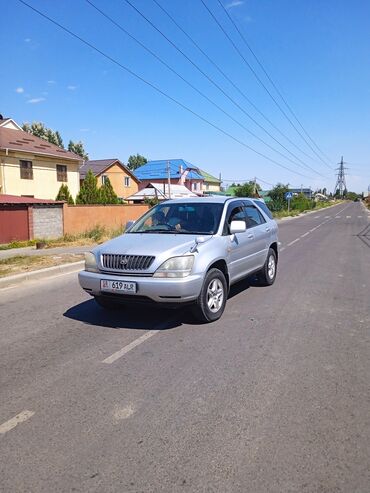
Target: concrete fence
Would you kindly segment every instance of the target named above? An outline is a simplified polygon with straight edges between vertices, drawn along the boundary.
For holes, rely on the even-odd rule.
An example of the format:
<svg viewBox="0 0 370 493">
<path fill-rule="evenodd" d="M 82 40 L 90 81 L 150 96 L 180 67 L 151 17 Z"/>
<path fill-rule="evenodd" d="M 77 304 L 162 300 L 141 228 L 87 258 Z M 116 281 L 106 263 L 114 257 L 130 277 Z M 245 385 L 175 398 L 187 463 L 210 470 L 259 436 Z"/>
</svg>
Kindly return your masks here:
<svg viewBox="0 0 370 493">
<path fill-rule="evenodd" d="M 64 234 L 76 234 L 83 233 L 92 229 L 97 226 L 101 226 L 107 229 L 117 229 L 123 226 L 130 220 L 136 220 L 148 210 L 148 205 L 143 204 L 133 205 L 80 205 L 70 206 L 64 203 L 63 210 L 63 222 Z"/>
</svg>

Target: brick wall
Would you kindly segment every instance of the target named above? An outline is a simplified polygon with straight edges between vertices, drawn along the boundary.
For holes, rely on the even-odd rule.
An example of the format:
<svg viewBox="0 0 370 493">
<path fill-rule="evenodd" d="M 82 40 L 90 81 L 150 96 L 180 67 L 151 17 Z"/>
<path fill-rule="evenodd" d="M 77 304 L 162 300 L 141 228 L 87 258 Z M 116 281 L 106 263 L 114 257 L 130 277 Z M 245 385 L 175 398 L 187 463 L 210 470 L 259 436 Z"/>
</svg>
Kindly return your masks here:
<svg viewBox="0 0 370 493">
<path fill-rule="evenodd" d="M 56 206 L 49 207 L 45 206 L 33 206 L 33 237 L 39 239 L 45 239 L 58 238 L 63 236 L 63 206 Z"/>
<path fill-rule="evenodd" d="M 147 211 L 149 207 L 145 204 L 129 205 L 84 205 L 68 206 L 66 203 L 63 207 L 64 213 L 64 234 L 77 234 L 92 230 L 96 226 L 101 226 L 107 229 L 117 229 L 123 227 L 130 220 L 136 220 Z"/>
</svg>

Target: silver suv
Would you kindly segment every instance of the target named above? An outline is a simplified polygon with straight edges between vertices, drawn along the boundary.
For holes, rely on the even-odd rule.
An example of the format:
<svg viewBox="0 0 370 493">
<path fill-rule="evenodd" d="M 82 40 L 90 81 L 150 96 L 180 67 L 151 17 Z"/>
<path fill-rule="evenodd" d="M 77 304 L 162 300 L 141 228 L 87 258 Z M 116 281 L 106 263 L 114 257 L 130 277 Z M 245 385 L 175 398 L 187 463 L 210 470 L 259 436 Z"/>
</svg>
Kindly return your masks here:
<svg viewBox="0 0 370 493">
<path fill-rule="evenodd" d="M 278 227 L 265 203 L 259 199 L 217 197 L 165 201 L 152 208 L 133 224 L 123 235 L 95 248 L 85 256 L 85 270 L 79 273 L 80 286 L 93 297 L 100 306 L 107 309 L 116 308 L 119 303 L 146 302 L 155 302 L 162 305 L 179 306 L 191 304 L 198 319 L 204 322 L 210 322 L 219 319 L 224 310 L 230 286 L 241 279 L 253 273 L 257 274 L 260 284 L 271 285 L 275 281 L 278 257 Z"/>
</svg>

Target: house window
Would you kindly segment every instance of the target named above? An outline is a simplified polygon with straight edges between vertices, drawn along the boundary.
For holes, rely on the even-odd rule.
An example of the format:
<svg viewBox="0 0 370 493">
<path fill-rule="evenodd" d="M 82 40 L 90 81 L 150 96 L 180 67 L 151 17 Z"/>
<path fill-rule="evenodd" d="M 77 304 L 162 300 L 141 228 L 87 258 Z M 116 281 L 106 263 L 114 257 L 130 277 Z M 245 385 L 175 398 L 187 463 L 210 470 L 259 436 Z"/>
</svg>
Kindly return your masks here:
<svg viewBox="0 0 370 493">
<path fill-rule="evenodd" d="M 102 185 L 105 185 L 107 181 L 108 177 L 107 175 L 102 175 L 101 180 L 102 178 Z"/>
<path fill-rule="evenodd" d="M 67 166 L 65 165 L 58 165 L 57 163 L 56 167 L 57 175 L 57 181 L 60 182 L 67 182 Z"/>
<path fill-rule="evenodd" d="M 32 161 L 30 161 L 20 160 L 20 175 L 21 179 L 28 179 L 32 180 L 33 178 L 33 172 Z"/>
<path fill-rule="evenodd" d="M 125 187 L 129 187 L 130 185 L 130 177 L 124 177 L 124 185 Z"/>
</svg>

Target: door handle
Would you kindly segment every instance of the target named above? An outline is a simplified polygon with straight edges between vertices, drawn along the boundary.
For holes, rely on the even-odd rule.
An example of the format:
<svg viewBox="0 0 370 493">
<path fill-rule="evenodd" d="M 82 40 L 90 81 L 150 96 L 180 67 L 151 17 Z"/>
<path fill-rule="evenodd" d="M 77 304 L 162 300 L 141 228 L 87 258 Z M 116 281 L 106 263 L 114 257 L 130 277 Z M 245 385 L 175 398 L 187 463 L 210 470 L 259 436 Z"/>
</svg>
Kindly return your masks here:
<svg viewBox="0 0 370 493">
<path fill-rule="evenodd" d="M 253 234 L 249 234 L 248 233 L 247 238 L 254 238 L 254 235 Z"/>
<path fill-rule="evenodd" d="M 270 231 L 270 227 L 266 227 L 266 232 L 269 232 Z"/>
</svg>

